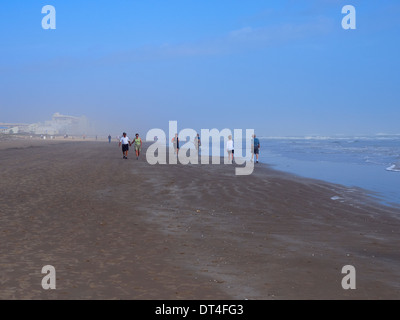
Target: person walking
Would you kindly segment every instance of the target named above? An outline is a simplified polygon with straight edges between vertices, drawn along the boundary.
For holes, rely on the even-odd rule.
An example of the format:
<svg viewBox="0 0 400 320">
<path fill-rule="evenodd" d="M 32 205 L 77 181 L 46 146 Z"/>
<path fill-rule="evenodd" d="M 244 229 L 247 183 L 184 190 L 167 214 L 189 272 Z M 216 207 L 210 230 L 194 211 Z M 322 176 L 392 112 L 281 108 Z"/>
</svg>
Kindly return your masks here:
<svg viewBox="0 0 400 320">
<path fill-rule="evenodd" d="M 230 134 L 228 137 L 227 145 L 228 159 L 231 163 L 232 163 L 234 159 L 234 143 Z"/>
<path fill-rule="evenodd" d="M 259 156 L 260 142 L 258 138 L 257 139 L 255 133 L 253 136 L 252 153 L 251 161 L 253 161 L 253 157 L 255 154 L 256 162 L 257 164 L 258 162 Z"/>
<path fill-rule="evenodd" d="M 111 138 L 112 138 L 110 134 L 109 133 L 108 140 L 110 144 L 111 142 Z"/>
<path fill-rule="evenodd" d="M 135 138 L 133 142 L 136 154 L 137 160 L 139 159 L 140 154 L 142 145 L 142 141 L 141 138 L 140 138 L 138 133 L 136 133 Z"/>
<path fill-rule="evenodd" d="M 201 140 L 199 135 L 197 132 L 197 135 L 194 140 L 194 144 L 198 154 L 199 154 L 199 149 L 201 145 Z"/>
<path fill-rule="evenodd" d="M 178 155 L 179 149 L 179 141 L 178 134 L 176 133 L 174 138 L 172 138 L 173 145 L 174 149 L 174 153 Z"/>
<path fill-rule="evenodd" d="M 131 143 L 129 138 L 128 138 L 126 133 L 124 131 L 123 135 L 120 140 L 119 145 L 119 146 L 123 145 L 122 146 L 123 159 L 128 159 L 128 156 L 129 146 Z"/>
</svg>

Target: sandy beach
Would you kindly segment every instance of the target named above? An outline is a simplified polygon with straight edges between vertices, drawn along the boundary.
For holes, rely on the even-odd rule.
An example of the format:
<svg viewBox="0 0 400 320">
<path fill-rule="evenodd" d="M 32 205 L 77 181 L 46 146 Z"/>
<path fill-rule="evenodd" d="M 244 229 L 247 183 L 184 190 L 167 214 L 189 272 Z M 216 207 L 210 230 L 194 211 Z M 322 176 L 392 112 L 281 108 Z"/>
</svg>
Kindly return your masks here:
<svg viewBox="0 0 400 320">
<path fill-rule="evenodd" d="M 376 204 L 360 191 L 276 171 L 265 164 L 258 165 L 251 176 L 234 176 L 234 165 L 149 165 L 145 158 L 146 145 L 138 162 L 131 151 L 129 160 L 124 160 L 116 142 L 77 141 L 9 140 L 0 142 L 0 299 L 257 299 L 400 299 L 400 252 L 398 248 L 400 237 L 400 210 Z M 41 268 L 46 265 L 53 265 L 57 273 L 57 290 L 43 290 Z M 344 290 L 341 285 L 342 277 L 341 270 L 346 264 L 356 267 L 356 290 Z"/>
</svg>

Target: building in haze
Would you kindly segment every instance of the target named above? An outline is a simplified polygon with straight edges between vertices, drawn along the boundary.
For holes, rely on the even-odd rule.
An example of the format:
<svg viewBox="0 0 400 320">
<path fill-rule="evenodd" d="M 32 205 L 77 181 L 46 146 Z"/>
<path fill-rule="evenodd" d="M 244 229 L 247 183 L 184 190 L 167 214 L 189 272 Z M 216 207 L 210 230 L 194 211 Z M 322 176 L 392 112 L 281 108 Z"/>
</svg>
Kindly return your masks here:
<svg viewBox="0 0 400 320">
<path fill-rule="evenodd" d="M 43 122 L 35 123 L 31 124 L 13 123 L 0 123 L 0 133 L 12 134 L 23 133 L 43 135 L 63 135 L 67 134 L 78 135 L 90 133 L 90 127 L 86 117 L 85 116 L 77 117 L 73 116 L 63 115 L 59 113 L 55 113 L 52 118 L 53 119 Z"/>
</svg>

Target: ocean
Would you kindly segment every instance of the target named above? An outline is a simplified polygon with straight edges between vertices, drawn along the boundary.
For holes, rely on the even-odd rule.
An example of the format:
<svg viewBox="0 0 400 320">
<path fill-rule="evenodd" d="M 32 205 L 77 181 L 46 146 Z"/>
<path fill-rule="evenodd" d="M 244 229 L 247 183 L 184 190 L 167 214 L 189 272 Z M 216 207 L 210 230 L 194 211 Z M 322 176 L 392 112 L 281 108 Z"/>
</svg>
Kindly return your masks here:
<svg viewBox="0 0 400 320">
<path fill-rule="evenodd" d="M 279 170 L 292 173 L 300 176 L 318 179 L 351 187 L 358 187 L 366 190 L 380 202 L 386 205 L 400 207 L 400 135 L 378 135 L 377 136 L 343 137 L 261 137 L 260 162 L 268 164 Z"/>
</svg>

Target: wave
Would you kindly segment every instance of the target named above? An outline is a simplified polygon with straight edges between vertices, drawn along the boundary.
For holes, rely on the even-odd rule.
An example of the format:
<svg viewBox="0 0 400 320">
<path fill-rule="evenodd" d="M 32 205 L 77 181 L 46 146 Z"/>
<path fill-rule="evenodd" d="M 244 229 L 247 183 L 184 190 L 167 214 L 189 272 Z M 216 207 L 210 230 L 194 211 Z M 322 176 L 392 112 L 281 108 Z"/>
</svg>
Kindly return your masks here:
<svg viewBox="0 0 400 320">
<path fill-rule="evenodd" d="M 385 169 L 388 171 L 400 172 L 400 164 L 394 164 L 392 165 Z"/>
<path fill-rule="evenodd" d="M 327 136 L 309 135 L 303 136 L 268 136 L 258 135 L 258 139 L 281 140 L 330 140 L 345 141 L 349 143 L 357 143 L 363 141 L 372 141 L 393 140 L 397 141 L 400 140 L 400 134 L 385 135 L 381 134 L 373 135 L 357 136 L 359 135 L 351 136 L 343 136 L 339 135 Z"/>
</svg>

